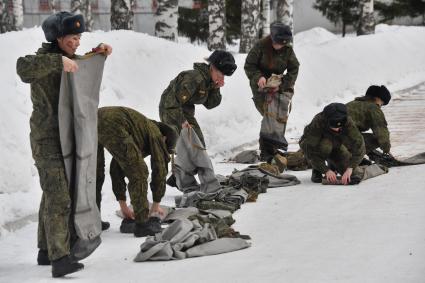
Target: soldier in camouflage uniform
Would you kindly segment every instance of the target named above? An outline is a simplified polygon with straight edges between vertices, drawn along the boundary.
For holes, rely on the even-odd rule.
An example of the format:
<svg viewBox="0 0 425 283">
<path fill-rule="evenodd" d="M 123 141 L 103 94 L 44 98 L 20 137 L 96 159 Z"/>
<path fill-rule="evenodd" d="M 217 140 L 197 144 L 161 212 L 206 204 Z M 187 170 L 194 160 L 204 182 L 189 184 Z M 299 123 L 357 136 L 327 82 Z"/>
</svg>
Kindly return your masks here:
<svg viewBox="0 0 425 283">
<path fill-rule="evenodd" d="M 208 110 L 217 107 L 221 102 L 220 87 L 224 86 L 224 76 L 231 76 L 236 69 L 235 61 L 232 55 L 227 51 L 215 50 L 207 60 L 210 64 L 202 63 L 194 63 L 194 70 L 183 71 L 173 80 L 162 94 L 159 106 L 159 112 L 161 121 L 174 127 L 176 133 L 180 133 L 181 129 L 185 127 L 193 127 L 201 142 L 205 147 L 205 141 L 199 125 L 195 117 L 195 104 L 203 104 Z"/>
<path fill-rule="evenodd" d="M 32 153 L 39 174 L 41 187 L 43 191 L 39 212 L 38 241 L 39 252 L 37 260 L 39 265 L 52 265 L 52 277 L 60 277 L 84 268 L 81 263 L 72 262 L 70 254 L 70 236 L 69 223 L 72 197 L 69 192 L 61 149 L 59 134 L 58 117 L 58 105 L 62 71 L 69 72 L 77 72 L 78 66 L 72 59 L 78 58 L 75 53 L 80 41 L 80 35 L 84 30 L 84 21 L 81 15 L 73 15 L 67 12 L 60 12 L 49 17 L 44 21 L 42 26 L 48 43 L 43 43 L 41 48 L 33 55 L 17 58 L 17 72 L 23 82 L 31 84 L 31 98 L 33 105 L 33 110 L 30 121 L 31 132 L 30 137 Z M 113 51 L 109 45 L 101 44 L 97 50 L 108 55 Z"/>
<path fill-rule="evenodd" d="M 374 150 L 380 147 L 385 154 L 389 154 L 391 147 L 389 133 L 386 120 L 384 114 L 381 109 L 381 106 L 388 104 L 391 99 L 391 94 L 385 86 L 380 86 L 372 85 L 367 90 L 365 96 L 356 98 L 352 101 L 346 104 L 347 108 L 348 114 L 353 120 L 357 127 L 362 133 L 365 142 L 366 154 L 370 154 Z M 364 133 L 369 130 L 372 130 L 372 133 Z"/>
<path fill-rule="evenodd" d="M 305 127 L 303 135 L 300 140 L 300 146 L 303 151 L 305 156 L 312 166 L 312 181 L 318 183 L 322 182 L 322 174 L 324 174 L 328 182 L 333 184 L 337 183 L 337 179 L 336 172 L 341 174 L 341 180 L 343 184 L 356 184 L 361 181 L 360 172 L 356 170 L 365 153 L 365 148 L 362 136 L 351 118 L 347 114 L 347 110 L 345 105 L 340 103 L 332 103 L 325 107 L 323 111 L 315 116 L 310 124 Z"/>
<path fill-rule="evenodd" d="M 247 76 L 250 82 L 250 86 L 252 91 L 254 104 L 259 113 L 264 116 L 266 92 L 265 88 L 267 79 L 273 74 L 282 75 L 282 83 L 279 88 L 271 91 L 280 95 L 287 93 L 292 96 L 294 92 L 294 85 L 298 75 L 299 67 L 299 63 L 292 47 L 292 33 L 289 27 L 281 23 L 276 22 L 271 25 L 271 34 L 257 42 L 247 55 L 244 68 Z M 276 147 L 272 144 L 268 143 L 260 138 L 259 142 L 260 146 L 262 160 L 267 161 L 270 156 L 274 156 L 276 152 Z"/>
<path fill-rule="evenodd" d="M 164 213 L 159 205 L 166 189 L 165 180 L 168 170 L 169 154 L 175 146 L 177 136 L 174 130 L 165 124 L 150 120 L 140 113 L 132 109 L 124 107 L 105 107 L 98 110 L 98 141 L 99 145 L 98 156 L 97 192 L 99 198 L 104 179 L 104 155 L 103 148 L 107 149 L 113 157 L 110 168 L 113 191 L 122 209 L 125 219 L 122 224 L 121 232 L 132 233 L 137 237 L 152 235 L 161 231 L 160 222 L 158 216 Z M 153 196 L 153 203 L 150 211 L 147 197 L 148 191 L 147 181 L 149 173 L 144 158 L 150 155 L 152 173 L 150 186 Z M 125 177 L 129 180 L 128 189 L 134 212 L 135 226 L 128 219 L 133 217 L 126 204 L 126 188 Z"/>
</svg>

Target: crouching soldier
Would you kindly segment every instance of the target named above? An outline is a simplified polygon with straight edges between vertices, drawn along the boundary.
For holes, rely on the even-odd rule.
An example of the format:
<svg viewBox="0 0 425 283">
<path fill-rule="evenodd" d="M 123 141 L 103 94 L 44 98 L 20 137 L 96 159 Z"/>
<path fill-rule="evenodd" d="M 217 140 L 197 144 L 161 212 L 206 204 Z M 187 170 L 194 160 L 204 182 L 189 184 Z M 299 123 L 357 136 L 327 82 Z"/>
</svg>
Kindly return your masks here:
<svg viewBox="0 0 425 283">
<path fill-rule="evenodd" d="M 98 141 L 99 145 L 98 154 L 97 184 L 98 202 L 100 202 L 100 194 L 105 176 L 104 167 L 105 163 L 103 147 L 107 149 L 113 158 L 110 167 L 110 172 L 114 194 L 119 202 L 122 211 L 125 218 L 120 228 L 121 232 L 132 233 L 137 237 L 152 235 L 161 231 L 159 216 L 164 213 L 160 206 L 161 200 L 165 192 L 165 180 L 168 170 L 168 163 L 170 159 L 170 153 L 174 147 L 178 136 L 173 129 L 165 124 L 151 120 L 135 110 L 124 107 L 105 107 L 98 110 Z M 149 173 L 144 158 L 150 155 L 151 164 L 151 181 L 150 186 L 153 196 L 153 203 L 150 209 L 147 197 L 148 192 L 147 183 Z M 134 213 L 126 206 L 126 186 L 125 177 L 129 178 L 128 189 Z M 135 221 L 129 221 L 133 217 Z"/>
<path fill-rule="evenodd" d="M 184 71 L 177 75 L 175 79 L 171 81 L 169 85 L 162 94 L 159 106 L 159 112 L 161 121 L 174 127 L 175 131 L 179 134 L 182 128 L 193 127 L 205 148 L 205 141 L 200 127 L 195 117 L 195 104 L 203 104 L 208 110 L 217 107 L 221 102 L 222 97 L 220 93 L 220 89 L 224 84 L 224 76 L 231 76 L 237 67 L 234 58 L 231 53 L 224 51 L 216 50 L 209 56 L 207 60 L 209 64 L 203 63 L 195 63 L 193 70 Z"/>
<path fill-rule="evenodd" d="M 60 12 L 50 16 L 43 22 L 42 27 L 46 38 L 49 43 L 43 43 L 35 55 L 28 55 L 17 60 L 17 72 L 23 82 L 31 84 L 31 98 L 33 105 L 33 110 L 30 121 L 31 132 L 30 137 L 32 153 L 39 174 L 41 187 L 43 191 L 39 212 L 38 235 L 38 245 L 39 251 L 37 260 L 39 265 L 52 265 L 52 277 L 59 277 L 75 272 L 83 268 L 83 264 L 72 261 L 70 254 L 70 242 L 71 236 L 69 222 L 71 211 L 71 204 L 72 196 L 69 191 L 65 171 L 60 142 L 58 120 L 58 105 L 62 71 L 69 72 L 77 72 L 78 66 L 74 60 L 79 57 L 75 53 L 80 43 L 80 37 L 85 28 L 83 17 L 79 15 L 73 15 L 67 12 Z M 105 44 L 100 44 L 96 50 L 100 53 L 111 54 L 112 48 Z"/>
<path fill-rule="evenodd" d="M 341 173 L 341 183 L 345 185 L 350 184 L 356 184 L 361 181 L 360 172 L 356 169 L 365 154 L 365 148 L 362 136 L 351 118 L 347 114 L 347 110 L 345 105 L 340 103 L 333 103 L 326 106 L 323 111 L 315 116 L 310 124 L 305 127 L 303 135 L 300 140 L 300 146 L 304 153 L 306 158 L 311 164 L 313 169 L 311 180 L 316 183 L 322 182 L 322 174 L 324 174 L 327 181 L 332 184 L 336 184 L 338 182 L 336 173 Z"/>
<path fill-rule="evenodd" d="M 385 86 L 380 86 L 372 85 L 367 90 L 365 96 L 359 97 L 352 101 L 346 104 L 347 108 L 348 114 L 353 120 L 355 124 L 362 134 L 364 139 L 366 152 L 369 156 L 374 149 L 381 148 L 384 153 L 390 155 L 391 146 L 389 133 L 385 116 L 381 109 L 382 105 L 387 105 L 391 99 L 391 94 Z M 372 130 L 372 133 L 364 133 L 369 130 Z"/>
</svg>

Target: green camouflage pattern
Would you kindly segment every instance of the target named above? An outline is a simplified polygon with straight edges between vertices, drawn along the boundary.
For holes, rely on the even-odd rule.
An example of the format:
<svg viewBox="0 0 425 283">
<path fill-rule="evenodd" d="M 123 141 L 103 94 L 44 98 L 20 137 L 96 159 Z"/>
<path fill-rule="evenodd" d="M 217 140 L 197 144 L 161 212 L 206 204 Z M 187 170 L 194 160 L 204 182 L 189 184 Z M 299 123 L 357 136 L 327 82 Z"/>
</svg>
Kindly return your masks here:
<svg viewBox="0 0 425 283">
<path fill-rule="evenodd" d="M 143 223 L 148 219 L 149 207 L 147 196 L 147 182 L 149 173 L 148 168 L 144 160 L 145 157 L 150 156 L 152 173 L 150 186 L 152 193 L 154 202 L 160 202 L 165 193 L 166 186 L 165 182 L 168 171 L 168 163 L 170 159 L 162 134 L 156 124 L 140 113 L 132 109 L 124 107 L 103 107 L 98 110 L 98 141 L 99 145 L 98 154 L 98 179 L 97 190 L 99 195 L 103 184 L 104 176 L 104 155 L 103 148 L 107 149 L 113 157 L 110 168 L 113 190 L 117 200 L 126 200 L 126 186 L 128 189 L 135 216 L 136 223 Z M 124 177 L 128 178 L 129 182 L 127 186 Z"/>
<path fill-rule="evenodd" d="M 273 74 L 282 75 L 285 71 L 287 72 L 282 78 L 282 83 L 279 88 L 279 93 L 288 92 L 294 92 L 294 86 L 297 78 L 300 65 L 295 54 L 291 44 L 285 45 L 282 49 L 278 50 L 273 49 L 270 44 L 271 40 L 270 37 L 265 37 L 257 42 L 247 55 L 244 67 L 246 75 L 249 79 L 255 105 L 260 114 L 264 115 L 264 102 L 265 100 L 264 93 L 258 91 L 258 80 L 263 76 L 267 79 Z M 273 66 L 269 66 L 269 61 L 273 62 Z M 268 54 L 272 55 L 271 61 Z"/>
<path fill-rule="evenodd" d="M 355 123 L 357 127 L 362 133 L 372 129 L 373 135 L 364 133 L 363 133 L 366 149 L 366 153 L 369 153 L 380 146 L 384 153 L 389 153 L 391 148 L 390 137 L 384 113 L 378 105 L 374 103 L 374 100 L 367 97 L 359 97 L 352 101 L 346 104 L 348 113 Z"/>
<path fill-rule="evenodd" d="M 222 97 L 219 88 L 217 88 L 212 80 L 209 69 L 209 65 L 204 63 L 195 63 L 193 69 L 179 73 L 177 77 L 171 81 L 169 85 L 162 94 L 159 106 L 159 112 L 161 121 L 173 127 L 179 135 L 182 125 L 186 120 L 191 124 L 204 146 L 205 142 L 201 129 L 195 117 L 195 104 L 203 104 L 208 110 L 218 106 L 221 102 Z"/>
<path fill-rule="evenodd" d="M 61 77 L 63 66 L 62 59 L 63 53 L 56 44 L 43 43 L 41 48 L 33 55 L 17 58 L 17 73 L 22 81 L 31 85 L 31 98 L 33 106 L 33 110 L 30 120 L 30 137 L 32 153 L 40 178 L 40 185 L 43 191 L 39 212 L 38 245 L 40 249 L 48 250 L 50 260 L 56 260 L 70 253 L 70 240 L 69 219 L 71 211 L 71 199 L 66 178 L 59 137 L 58 114 L 58 106 Z"/>
<path fill-rule="evenodd" d="M 332 169 L 337 171 L 342 175 L 348 167 L 355 169 L 362 160 L 365 154 L 365 147 L 363 137 L 351 118 L 348 117 L 346 125 L 342 128 L 342 132 L 338 133 L 332 132 L 322 112 L 315 116 L 310 124 L 305 127 L 303 135 L 300 140 L 300 146 L 306 158 L 311 164 L 312 168 L 317 170 L 324 174 L 330 169 L 328 166 L 333 167 Z M 328 161 L 327 166 L 325 161 Z"/>
</svg>

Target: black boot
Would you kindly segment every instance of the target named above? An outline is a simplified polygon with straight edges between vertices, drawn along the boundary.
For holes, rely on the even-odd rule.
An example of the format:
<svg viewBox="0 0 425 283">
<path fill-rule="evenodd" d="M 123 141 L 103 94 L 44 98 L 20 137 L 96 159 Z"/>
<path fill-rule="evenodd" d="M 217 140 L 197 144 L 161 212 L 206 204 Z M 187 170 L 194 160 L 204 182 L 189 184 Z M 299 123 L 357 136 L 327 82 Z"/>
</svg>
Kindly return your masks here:
<svg viewBox="0 0 425 283">
<path fill-rule="evenodd" d="M 134 220 L 129 218 L 126 218 L 122 220 L 120 227 L 120 232 L 123 233 L 134 233 L 135 226 L 135 222 Z"/>
<path fill-rule="evenodd" d="M 153 236 L 157 233 L 160 233 L 162 230 L 160 222 L 160 219 L 157 217 L 150 217 L 146 222 L 139 224 L 141 223 L 136 223 L 134 231 L 134 236 L 137 237 Z"/>
<path fill-rule="evenodd" d="M 43 265 L 43 266 L 47 265 L 51 265 L 51 262 L 48 257 L 48 251 L 46 250 L 39 249 L 38 253 L 37 260 L 38 265 Z"/>
<path fill-rule="evenodd" d="M 315 169 L 312 169 L 312 173 L 311 180 L 313 183 L 322 183 L 322 176 L 321 172 Z"/>
<path fill-rule="evenodd" d="M 105 221 L 101 221 L 101 227 L 102 231 L 108 230 L 110 227 L 110 223 Z"/>
<path fill-rule="evenodd" d="M 166 180 L 166 184 L 172 187 L 176 187 L 177 189 L 176 178 L 173 174 Z"/>
<path fill-rule="evenodd" d="M 355 185 L 360 183 L 362 179 L 360 176 L 356 175 L 352 175 L 350 179 L 349 185 Z"/>
<path fill-rule="evenodd" d="M 59 277 L 61 277 L 78 271 L 84 268 L 84 265 L 80 263 L 76 262 L 72 262 L 70 256 L 68 255 L 56 260 L 52 261 L 52 275 L 54 278 Z"/>
<path fill-rule="evenodd" d="M 359 166 L 368 165 L 366 166 L 372 165 L 372 163 L 369 159 L 363 158 L 359 165 Z"/>
</svg>

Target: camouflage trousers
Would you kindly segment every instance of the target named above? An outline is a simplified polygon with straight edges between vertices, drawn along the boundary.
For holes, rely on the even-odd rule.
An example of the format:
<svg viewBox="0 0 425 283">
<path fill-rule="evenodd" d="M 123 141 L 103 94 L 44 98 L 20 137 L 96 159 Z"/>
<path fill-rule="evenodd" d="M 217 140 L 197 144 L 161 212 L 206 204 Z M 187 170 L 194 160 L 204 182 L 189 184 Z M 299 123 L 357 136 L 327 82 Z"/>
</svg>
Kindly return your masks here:
<svg viewBox="0 0 425 283">
<path fill-rule="evenodd" d="M 111 127 L 111 132 L 105 135 L 99 134 L 99 141 L 97 167 L 97 196 L 98 206 L 100 207 L 101 192 L 105 176 L 105 170 L 104 147 L 108 150 L 113 157 L 110 168 L 110 174 L 114 193 L 118 200 L 125 200 L 126 186 L 128 188 L 130 199 L 135 215 L 135 219 L 136 223 L 143 223 L 147 220 L 149 212 L 149 205 L 147 197 L 148 191 L 148 186 L 147 181 L 149 173 L 141 151 L 131 136 L 122 129 Z M 125 180 L 126 176 L 129 180 L 128 187 Z"/>
<path fill-rule="evenodd" d="M 179 116 L 180 110 L 178 109 L 166 109 L 160 108 L 159 110 L 159 114 L 161 122 L 165 123 L 173 127 L 175 130 L 178 136 L 180 135 L 181 127 L 181 123 L 175 118 Z M 202 143 L 205 148 L 206 146 L 203 134 L 199 125 L 197 121 L 192 112 L 194 112 L 194 109 L 190 108 L 187 110 L 183 110 L 184 117 L 192 127 L 196 133 Z"/>
<path fill-rule="evenodd" d="M 59 139 L 49 139 L 37 140 L 31 139 L 32 154 L 38 171 L 40 181 L 40 185 L 43 191 L 39 211 L 38 236 L 38 249 L 47 250 L 50 260 L 55 260 L 70 254 L 70 240 L 71 236 L 70 229 L 71 201 L 70 193 L 65 173 L 65 169 L 61 151 L 60 143 Z"/>
<path fill-rule="evenodd" d="M 312 154 L 318 154 L 323 159 L 325 159 L 328 164 L 328 166 L 331 170 L 336 171 L 342 175 L 349 166 L 352 155 L 345 145 L 341 144 L 336 145 L 330 140 L 325 138 L 321 140 L 316 152 Z M 312 158 L 309 151 L 305 149 L 301 141 L 300 145 L 304 153 L 305 157 L 309 163 Z M 356 174 L 358 172 L 355 170 L 353 170 L 353 174 Z"/>
<path fill-rule="evenodd" d="M 367 154 L 380 147 L 377 138 L 371 133 L 362 133 L 363 138 L 365 143 L 366 153 Z"/>
</svg>

